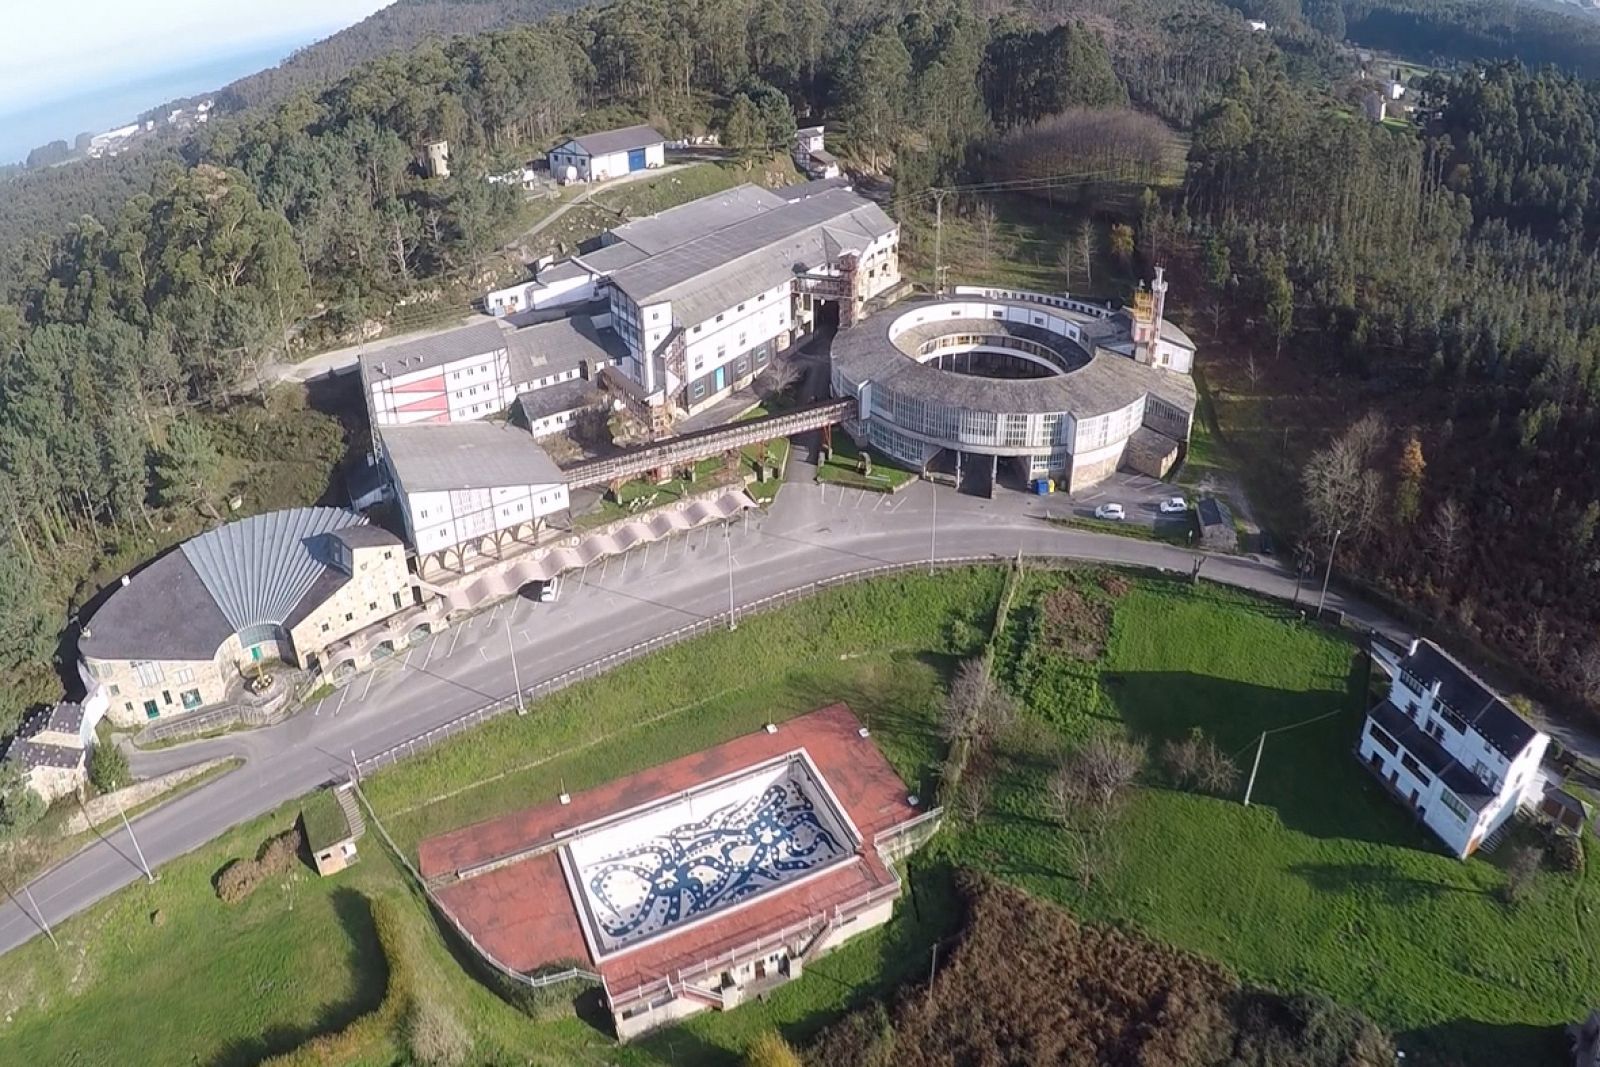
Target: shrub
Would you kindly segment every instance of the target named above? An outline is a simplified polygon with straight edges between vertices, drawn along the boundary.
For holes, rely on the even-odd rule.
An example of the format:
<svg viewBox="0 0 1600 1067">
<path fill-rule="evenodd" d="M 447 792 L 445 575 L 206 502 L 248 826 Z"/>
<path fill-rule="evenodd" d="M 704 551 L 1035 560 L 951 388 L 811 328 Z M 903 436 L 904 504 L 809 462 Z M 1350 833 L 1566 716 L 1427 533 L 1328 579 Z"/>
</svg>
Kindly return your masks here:
<svg viewBox="0 0 1600 1067">
<path fill-rule="evenodd" d="M 743 1060 L 745 1067 L 804 1067 L 801 1059 L 791 1046 L 775 1031 L 766 1031 L 758 1036 L 747 1048 Z"/>
<path fill-rule="evenodd" d="M 301 830 L 297 827 L 269 839 L 262 847 L 254 859 L 242 859 L 234 861 L 222 869 L 216 877 L 215 886 L 218 897 L 225 903 L 232 904 L 241 902 L 268 880 L 291 871 L 299 861 L 304 842 Z"/>
<path fill-rule="evenodd" d="M 1546 861 L 1552 870 L 1564 873 L 1572 874 L 1581 872 L 1584 867 L 1584 853 L 1580 837 L 1574 834 L 1555 832 L 1549 836 L 1546 847 Z"/>
<path fill-rule="evenodd" d="M 1535 845 L 1523 844 L 1513 849 L 1507 861 L 1505 879 L 1500 890 L 1501 899 L 1508 905 L 1518 905 L 1526 897 L 1541 866 L 1541 850 Z"/>
<path fill-rule="evenodd" d="M 455 1067 L 466 1062 L 472 1050 L 471 1036 L 457 1018 L 435 998 L 423 996 L 416 999 L 406 1022 L 406 1039 L 414 1061 L 422 1067 Z"/>
<path fill-rule="evenodd" d="M 1180 787 L 1195 788 L 1219 796 L 1230 794 L 1237 786 L 1240 774 L 1239 769 L 1232 759 L 1198 729 L 1194 728 L 1186 738 L 1164 742 L 1159 751 L 1158 758 L 1169 780 Z"/>
<path fill-rule="evenodd" d="M 102 742 L 93 747 L 88 768 L 90 782 L 99 793 L 109 793 L 128 785 L 132 779 L 126 756 L 117 746 L 109 742 Z"/>
</svg>

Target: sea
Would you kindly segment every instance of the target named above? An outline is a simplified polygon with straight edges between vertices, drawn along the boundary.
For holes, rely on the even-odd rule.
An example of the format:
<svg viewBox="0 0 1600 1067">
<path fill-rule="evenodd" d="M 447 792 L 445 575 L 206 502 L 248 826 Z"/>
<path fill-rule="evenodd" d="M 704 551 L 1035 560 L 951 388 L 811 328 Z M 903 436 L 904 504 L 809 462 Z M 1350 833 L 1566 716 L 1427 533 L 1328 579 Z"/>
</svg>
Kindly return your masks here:
<svg viewBox="0 0 1600 1067">
<path fill-rule="evenodd" d="M 60 139 L 71 145 L 80 132 L 98 133 L 132 123 L 140 113 L 171 101 L 216 90 L 241 77 L 274 66 L 298 48 L 328 35 L 330 29 L 309 31 L 302 37 L 257 45 L 229 56 L 208 56 L 203 60 L 148 74 L 122 84 L 105 86 L 14 112 L 0 114 L 0 164 L 22 162 L 33 148 Z"/>
</svg>

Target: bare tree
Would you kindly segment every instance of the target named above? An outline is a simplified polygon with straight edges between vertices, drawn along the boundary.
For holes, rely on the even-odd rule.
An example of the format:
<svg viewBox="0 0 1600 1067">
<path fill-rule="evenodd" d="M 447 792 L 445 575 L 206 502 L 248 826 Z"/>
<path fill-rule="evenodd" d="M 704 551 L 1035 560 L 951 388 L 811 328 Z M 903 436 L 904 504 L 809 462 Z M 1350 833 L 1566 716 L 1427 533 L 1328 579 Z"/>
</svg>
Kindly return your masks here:
<svg viewBox="0 0 1600 1067">
<path fill-rule="evenodd" d="M 1142 770 L 1146 761 L 1146 749 L 1142 743 L 1111 735 L 1096 735 L 1065 758 L 1050 788 L 1053 801 L 1058 800 L 1090 813 L 1106 813 L 1114 808 Z"/>
<path fill-rule="evenodd" d="M 1062 269 L 1064 277 L 1064 288 L 1069 291 L 1073 288 L 1074 266 L 1076 259 L 1076 244 L 1074 240 L 1068 239 L 1062 243 L 1058 256 L 1058 262 Z"/>
<path fill-rule="evenodd" d="M 1381 512 L 1382 476 L 1372 468 L 1372 462 L 1386 432 L 1375 413 L 1368 413 L 1326 448 L 1313 453 L 1302 472 L 1302 486 L 1305 505 L 1315 532 L 1324 537 L 1331 536 L 1337 528 L 1358 537 L 1364 536 L 1374 528 Z"/>
<path fill-rule="evenodd" d="M 979 232 L 982 258 L 987 263 L 992 259 L 994 250 L 994 241 L 997 222 L 997 213 L 991 200 L 984 199 L 974 213 Z"/>
<path fill-rule="evenodd" d="M 1093 286 L 1092 275 L 1092 228 L 1090 224 L 1084 223 L 1077 228 L 1077 236 L 1079 256 L 1082 265 L 1085 278 L 1085 288 L 1092 290 Z"/>
<path fill-rule="evenodd" d="M 1573 665 L 1574 679 L 1583 698 L 1592 702 L 1600 702 L 1600 641 L 1596 641 L 1577 657 Z"/>
<path fill-rule="evenodd" d="M 773 355 L 759 377 L 758 386 L 762 399 L 769 399 L 785 392 L 799 382 L 802 376 L 802 370 L 797 359 L 792 352 L 785 351 Z"/>
<path fill-rule="evenodd" d="M 958 667 L 948 692 L 941 721 L 941 734 L 950 743 L 964 740 L 977 745 L 986 745 L 996 740 L 1010 728 L 1018 716 L 1014 699 L 994 682 L 983 657 L 975 657 L 962 662 Z"/>
<path fill-rule="evenodd" d="M 1459 506 L 1452 498 L 1448 498 L 1437 507 L 1429 528 L 1431 553 L 1438 562 L 1442 573 L 1446 578 L 1450 576 L 1457 560 L 1465 545 L 1466 525 Z"/>
<path fill-rule="evenodd" d="M 397 219 L 392 222 L 387 251 L 390 260 L 399 276 L 408 283 L 411 281 L 411 267 L 412 245 L 399 219 Z"/>
</svg>

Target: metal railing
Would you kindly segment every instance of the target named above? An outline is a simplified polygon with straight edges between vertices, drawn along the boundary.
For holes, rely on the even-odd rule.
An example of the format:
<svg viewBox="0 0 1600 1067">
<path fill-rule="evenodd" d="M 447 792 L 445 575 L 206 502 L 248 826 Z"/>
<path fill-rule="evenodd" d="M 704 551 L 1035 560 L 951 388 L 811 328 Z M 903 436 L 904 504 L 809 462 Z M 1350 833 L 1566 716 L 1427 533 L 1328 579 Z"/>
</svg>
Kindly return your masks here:
<svg viewBox="0 0 1600 1067">
<path fill-rule="evenodd" d="M 673 437 L 617 455 L 576 464 L 562 471 L 563 479 L 573 488 L 604 483 L 703 458 L 739 448 L 842 422 L 855 416 L 856 401 L 852 398 L 823 401 L 794 410 Z"/>
<path fill-rule="evenodd" d="M 625 664 L 699 636 L 728 628 L 729 613 L 724 611 L 556 674 L 522 690 L 520 701 L 514 692 L 357 761 L 355 768 L 361 776 L 368 776 L 381 768 L 426 751 L 444 741 L 512 710 L 527 700 L 546 696 Z M 837 586 L 935 567 L 940 570 L 1003 562 L 1010 558 L 994 554 L 951 557 L 934 561 L 923 560 L 884 564 L 818 580 L 737 606 L 735 616 L 740 618 L 781 608 Z"/>
<path fill-rule="evenodd" d="M 1110 317 L 1115 312 L 1104 305 L 1073 298 L 1065 294 L 1049 294 L 1032 291 L 970 285 L 959 285 L 953 288 L 956 296 L 975 296 L 990 299 L 1003 299 L 1017 302 L 1034 303 L 1055 307 L 1102 319 Z"/>
</svg>

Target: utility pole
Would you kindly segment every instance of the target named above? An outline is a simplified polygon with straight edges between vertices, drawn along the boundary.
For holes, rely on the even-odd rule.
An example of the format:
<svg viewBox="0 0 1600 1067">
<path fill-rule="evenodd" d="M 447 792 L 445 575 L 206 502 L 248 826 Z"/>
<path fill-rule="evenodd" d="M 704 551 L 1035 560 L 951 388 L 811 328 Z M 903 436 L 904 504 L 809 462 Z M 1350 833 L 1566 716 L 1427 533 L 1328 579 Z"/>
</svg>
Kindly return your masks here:
<svg viewBox="0 0 1600 1067">
<path fill-rule="evenodd" d="M 514 684 L 516 688 L 517 709 L 519 716 L 527 714 L 523 691 L 521 687 L 514 642 L 510 625 L 510 612 L 504 621 L 513 672 Z"/>
<path fill-rule="evenodd" d="M 113 791 L 112 796 L 116 799 L 117 807 L 125 828 L 133 843 L 141 865 L 147 878 L 148 883 L 154 884 L 155 880 L 141 847 L 127 817 L 120 798 Z"/>
<path fill-rule="evenodd" d="M 1264 747 L 1265 733 L 1263 731 L 1258 740 L 1258 745 L 1247 786 L 1246 793 L 1244 797 L 1243 806 L 1248 808 L 1250 801 L 1260 764 Z"/>
<path fill-rule="evenodd" d="M 731 526 L 725 526 L 725 541 L 727 549 L 729 602 L 728 616 L 729 620 L 728 629 L 732 631 L 737 629 L 737 622 L 735 605 L 734 576 L 731 542 Z"/>
<path fill-rule="evenodd" d="M 942 209 L 943 201 L 949 190 L 941 188 L 935 188 L 930 191 L 934 197 L 936 209 L 935 266 L 934 290 L 936 295 L 942 295 L 944 291 L 944 268 L 942 256 Z"/>
<path fill-rule="evenodd" d="M 46 933 L 53 946 L 59 951 L 59 945 L 48 922 L 34 899 L 28 886 L 24 885 L 24 892 L 33 908 L 40 924 Z"/>
<path fill-rule="evenodd" d="M 1317 619 L 1321 619 L 1325 600 L 1331 575 L 1332 568 L 1339 538 L 1342 533 L 1342 528 L 1338 528 L 1335 532 L 1330 549 L 1330 553 L 1317 609 Z"/>
<path fill-rule="evenodd" d="M 932 493 L 932 509 L 930 525 L 930 542 L 929 575 L 932 576 L 935 568 L 936 550 L 937 491 L 937 483 L 930 480 L 930 489 Z"/>
</svg>

